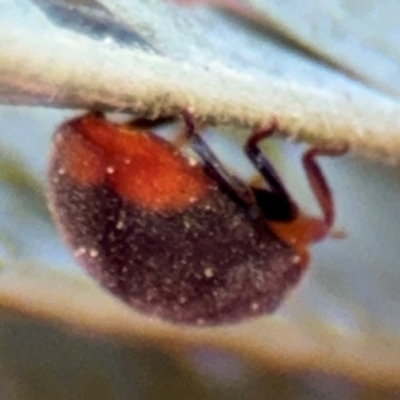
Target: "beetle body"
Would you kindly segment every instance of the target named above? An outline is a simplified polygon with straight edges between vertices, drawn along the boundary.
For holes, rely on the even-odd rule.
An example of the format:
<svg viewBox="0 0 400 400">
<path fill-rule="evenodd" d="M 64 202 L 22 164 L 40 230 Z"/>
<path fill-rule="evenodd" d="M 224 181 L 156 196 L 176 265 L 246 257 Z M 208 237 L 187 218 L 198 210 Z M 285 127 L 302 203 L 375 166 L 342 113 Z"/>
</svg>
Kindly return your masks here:
<svg viewBox="0 0 400 400">
<path fill-rule="evenodd" d="M 294 242 L 280 237 L 271 227 L 258 207 L 254 209 L 239 201 L 201 165 L 194 165 L 171 144 L 147 130 L 108 122 L 101 115 L 90 113 L 62 125 L 55 135 L 49 171 L 49 196 L 50 208 L 60 230 L 79 263 L 103 286 L 137 310 L 176 323 L 199 325 L 212 325 L 235 322 L 250 317 L 274 311 L 291 288 L 299 281 L 305 266 L 305 259 Z"/>
</svg>

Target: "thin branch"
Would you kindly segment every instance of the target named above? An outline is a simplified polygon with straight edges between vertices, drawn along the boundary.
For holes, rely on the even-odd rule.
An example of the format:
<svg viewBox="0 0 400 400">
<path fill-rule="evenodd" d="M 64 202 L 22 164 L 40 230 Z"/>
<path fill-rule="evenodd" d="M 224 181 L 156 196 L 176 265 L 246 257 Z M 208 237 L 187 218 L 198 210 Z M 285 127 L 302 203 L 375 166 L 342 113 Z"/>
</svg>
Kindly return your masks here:
<svg viewBox="0 0 400 400">
<path fill-rule="evenodd" d="M 184 23 L 171 24 L 177 31 L 163 39 L 167 49 L 172 51 L 171 55 L 162 55 L 144 51 L 141 47 L 121 46 L 112 39 L 99 41 L 88 36 L 61 28 L 51 23 L 42 12 L 32 6 L 28 13 L 17 5 L 25 1 L 2 3 L 1 8 L 10 7 L 0 22 L 0 95 L 3 102 L 70 107 L 130 110 L 143 115 L 175 114 L 184 109 L 189 109 L 200 119 L 208 123 L 225 124 L 246 128 L 267 125 L 272 117 L 276 117 L 283 133 L 295 139 L 326 145 L 348 144 L 351 149 L 361 155 L 378 158 L 386 163 L 397 163 L 400 159 L 400 105 L 321 65 L 308 61 L 277 46 L 255 37 L 250 41 L 249 32 L 239 27 L 234 32 L 232 22 L 210 13 L 192 16 L 193 30 L 190 34 L 179 30 Z M 200 43 L 195 33 L 202 30 L 206 33 L 200 42 L 210 44 L 207 49 L 197 48 L 198 56 L 193 56 L 193 43 Z M 163 33 L 157 18 L 148 39 L 155 35 L 154 41 L 159 43 Z M 180 43 L 185 50 L 183 59 L 174 53 Z M 217 19 L 221 26 L 211 33 L 206 24 L 214 26 Z M 227 40 L 227 33 L 236 35 L 235 40 Z M 280 74 L 274 75 L 270 72 L 275 68 Z"/>
</svg>

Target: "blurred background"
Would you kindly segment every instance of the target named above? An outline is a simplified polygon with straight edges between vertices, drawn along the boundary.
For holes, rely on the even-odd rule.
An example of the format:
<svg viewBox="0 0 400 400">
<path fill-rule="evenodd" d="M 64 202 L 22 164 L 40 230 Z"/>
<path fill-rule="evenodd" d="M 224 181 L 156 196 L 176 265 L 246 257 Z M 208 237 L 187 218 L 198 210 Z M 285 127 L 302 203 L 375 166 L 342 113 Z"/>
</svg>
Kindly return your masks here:
<svg viewBox="0 0 400 400">
<path fill-rule="evenodd" d="M 347 231 L 346 239 L 328 240 L 313 247 L 310 270 L 300 286 L 275 316 L 227 329 L 226 341 L 236 344 L 226 347 L 223 338 L 203 341 L 201 332 L 196 331 L 193 341 L 184 339 L 173 330 L 163 340 L 164 328 L 153 325 L 157 335 L 136 334 L 107 335 L 106 330 L 92 329 L 90 323 L 80 327 L 79 313 L 68 318 L 58 317 L 60 305 L 52 304 L 45 292 L 51 289 L 53 275 L 58 286 L 64 279 L 79 282 L 78 288 L 95 290 L 65 249 L 51 222 L 45 201 L 46 167 L 52 136 L 58 124 L 81 112 L 48 108 L 7 105 L 0 107 L 0 283 L 0 371 L 0 400 L 53 399 L 250 399 L 400 399 L 400 289 L 399 246 L 400 240 L 398 196 L 400 192 L 400 174 L 399 169 L 371 163 L 350 155 L 321 162 L 334 193 L 337 207 L 337 227 Z M 311 213 L 318 212 L 299 162 L 305 146 L 274 139 L 265 149 L 281 173 L 294 197 Z M 209 129 L 205 135 L 221 158 L 245 177 L 253 173 L 248 162 L 241 153 L 240 143 Z M 43 306 L 36 299 L 31 311 L 28 303 L 22 307 L 13 296 L 20 290 L 21 298 L 27 299 L 30 278 L 39 289 L 43 278 Z M 272 334 L 279 346 L 266 344 L 257 351 L 257 343 L 267 342 Z M 305 354 L 308 345 L 312 350 L 313 360 Z M 101 307 L 103 303 L 92 302 L 93 310 Z M 284 349 L 294 343 L 293 353 Z M 62 304 L 68 314 L 69 301 Z M 214 336 L 212 327 L 205 335 Z M 107 298 L 102 292 L 95 299 Z M 249 350 L 253 337 L 256 344 Z M 326 354 L 332 354 L 333 365 Z"/>
</svg>

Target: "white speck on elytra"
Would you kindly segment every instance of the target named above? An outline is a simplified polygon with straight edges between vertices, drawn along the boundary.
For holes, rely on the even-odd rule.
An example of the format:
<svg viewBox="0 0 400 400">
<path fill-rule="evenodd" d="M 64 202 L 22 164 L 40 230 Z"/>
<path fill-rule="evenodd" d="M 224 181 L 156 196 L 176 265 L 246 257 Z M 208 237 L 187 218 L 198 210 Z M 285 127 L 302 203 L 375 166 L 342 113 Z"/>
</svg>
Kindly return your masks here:
<svg viewBox="0 0 400 400">
<path fill-rule="evenodd" d="M 294 257 L 293 255 L 292 262 L 296 264 L 300 262 L 301 261 L 301 257 L 299 255 L 295 255 Z"/>
<path fill-rule="evenodd" d="M 260 306 L 258 305 L 260 304 L 255 302 L 250 305 L 252 306 L 250 306 L 252 311 L 256 311 L 258 310 Z"/>
<path fill-rule="evenodd" d="M 190 166 L 194 166 L 197 165 L 197 161 L 193 158 L 188 158 L 188 162 Z"/>
<path fill-rule="evenodd" d="M 123 266 L 121 270 L 122 275 L 123 274 L 126 274 L 128 272 L 129 268 L 127 266 Z"/>
<path fill-rule="evenodd" d="M 74 256 L 77 257 L 78 257 L 86 253 L 87 249 L 85 248 L 87 247 L 81 246 L 74 252 Z"/>
<path fill-rule="evenodd" d="M 129 163 L 130 165 L 131 161 L 130 159 L 126 159 L 125 158 L 124 163 L 128 165 Z"/>
<path fill-rule="evenodd" d="M 204 269 L 204 274 L 206 278 L 212 278 L 214 275 L 214 270 L 210 267 Z"/>
<path fill-rule="evenodd" d="M 65 168 L 59 168 L 57 172 L 58 172 L 59 175 L 64 175 L 66 171 Z"/>
<path fill-rule="evenodd" d="M 117 223 L 116 225 L 116 229 L 121 230 L 124 228 L 124 222 L 121 218 Z"/>
<path fill-rule="evenodd" d="M 90 257 L 94 258 L 98 257 L 99 253 L 97 249 L 93 248 L 89 250 L 89 253 Z"/>
<path fill-rule="evenodd" d="M 115 167 L 111 166 L 109 166 L 106 168 L 106 172 L 109 174 L 113 174 L 115 171 Z"/>
</svg>

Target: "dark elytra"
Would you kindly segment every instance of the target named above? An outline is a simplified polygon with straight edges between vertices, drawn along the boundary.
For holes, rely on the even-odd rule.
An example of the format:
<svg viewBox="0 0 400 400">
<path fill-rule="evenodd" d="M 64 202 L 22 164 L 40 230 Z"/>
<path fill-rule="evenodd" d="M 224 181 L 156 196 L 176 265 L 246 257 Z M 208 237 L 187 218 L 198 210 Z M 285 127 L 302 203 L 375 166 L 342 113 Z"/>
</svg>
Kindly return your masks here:
<svg viewBox="0 0 400 400">
<path fill-rule="evenodd" d="M 107 289 L 139 311 L 177 323 L 201 325 L 210 325 L 236 322 L 246 318 L 274 311 L 289 290 L 299 281 L 302 270 L 301 261 L 296 251 L 273 233 L 266 223 L 255 222 L 247 212 L 216 186 L 209 193 L 206 198 L 178 212 L 158 212 L 144 209 L 133 202 L 122 199 L 117 192 L 106 183 L 99 185 L 80 185 L 66 173 L 60 157 L 60 148 L 63 144 L 63 135 L 79 133 L 61 129 L 56 136 L 49 173 L 49 196 L 51 209 L 68 244 L 74 252 L 77 261 Z"/>
</svg>

